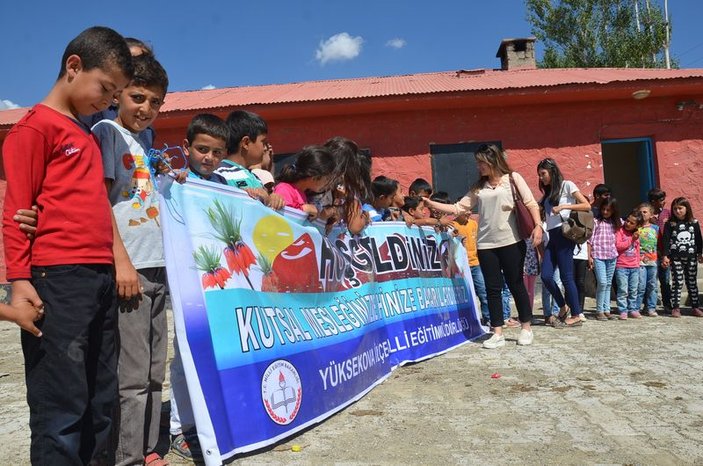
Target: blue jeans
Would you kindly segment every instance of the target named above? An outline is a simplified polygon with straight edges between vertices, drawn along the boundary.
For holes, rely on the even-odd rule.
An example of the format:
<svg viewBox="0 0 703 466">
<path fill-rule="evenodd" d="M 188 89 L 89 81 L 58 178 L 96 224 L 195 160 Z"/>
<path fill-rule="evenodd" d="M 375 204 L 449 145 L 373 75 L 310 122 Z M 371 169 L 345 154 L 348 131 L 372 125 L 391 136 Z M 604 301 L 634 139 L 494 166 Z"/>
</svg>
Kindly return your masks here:
<svg viewBox="0 0 703 466">
<path fill-rule="evenodd" d="M 542 288 L 542 300 L 544 316 L 546 319 L 553 315 L 557 315 L 559 312 L 559 308 L 556 303 L 556 300 L 553 299 L 546 286 L 545 287 L 543 283 Z M 562 284 L 558 268 L 554 270 L 553 277 L 558 288 L 562 289 Z"/>
<path fill-rule="evenodd" d="M 479 299 L 481 307 L 481 314 L 486 322 L 490 322 L 490 314 L 488 308 L 488 303 L 487 299 L 485 283 L 483 275 L 480 266 L 471 266 L 470 269 L 475 290 L 476 294 Z"/>
<path fill-rule="evenodd" d="M 611 259 L 594 259 L 594 269 L 597 283 L 596 298 L 596 312 L 609 313 L 610 311 L 610 296 L 613 277 L 615 272 L 616 258 Z"/>
<path fill-rule="evenodd" d="M 578 289 L 575 282 L 573 254 L 575 246 L 574 242 L 562 236 L 561 227 L 549 229 L 549 242 L 545 250 L 542 266 L 541 279 L 560 308 L 567 304 L 571 311 L 571 316 L 577 316 L 581 313 L 579 299 Z M 566 296 L 564 297 L 560 289 L 557 285 L 554 279 L 554 271 L 558 267 Z"/>
<path fill-rule="evenodd" d="M 656 309 L 657 299 L 657 264 L 651 264 L 653 265 L 640 266 L 637 306 L 637 309 L 641 309 L 644 302 L 645 308 L 648 311 Z"/>
<path fill-rule="evenodd" d="M 504 320 L 508 320 L 511 315 L 511 309 L 510 302 L 511 294 L 506 282 L 502 290 L 502 298 L 503 312 Z"/>
<path fill-rule="evenodd" d="M 616 268 L 615 274 L 617 285 L 617 303 L 619 313 L 638 311 L 637 302 L 640 268 Z"/>
</svg>

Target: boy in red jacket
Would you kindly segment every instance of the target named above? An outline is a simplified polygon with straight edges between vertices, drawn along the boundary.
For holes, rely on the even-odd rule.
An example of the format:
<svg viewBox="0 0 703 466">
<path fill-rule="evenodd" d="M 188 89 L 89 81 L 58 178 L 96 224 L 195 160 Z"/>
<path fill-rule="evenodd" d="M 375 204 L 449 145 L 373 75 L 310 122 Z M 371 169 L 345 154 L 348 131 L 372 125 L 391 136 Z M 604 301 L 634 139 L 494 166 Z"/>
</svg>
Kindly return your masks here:
<svg viewBox="0 0 703 466">
<path fill-rule="evenodd" d="M 31 432 L 31 464 L 87 464 L 94 458 L 108 461 L 106 448 L 112 425 L 112 416 L 117 394 L 115 326 L 116 316 L 110 209 L 105 188 L 99 147 L 89 129 L 78 120 L 80 115 L 89 115 L 107 108 L 116 93 L 126 86 L 132 74 L 131 54 L 122 36 L 109 28 L 93 27 L 84 31 L 69 43 L 63 55 L 58 79 L 44 100 L 29 111 L 9 132 L 3 147 L 3 159 L 7 181 L 3 218 L 3 229 L 8 279 L 12 281 L 12 304 L 30 303 L 45 308 L 44 316 L 37 324 L 39 335 L 23 331 L 21 337 L 24 357 Z M 39 226 L 32 241 L 18 228 L 13 218 L 17 209 L 38 205 Z"/>
</svg>

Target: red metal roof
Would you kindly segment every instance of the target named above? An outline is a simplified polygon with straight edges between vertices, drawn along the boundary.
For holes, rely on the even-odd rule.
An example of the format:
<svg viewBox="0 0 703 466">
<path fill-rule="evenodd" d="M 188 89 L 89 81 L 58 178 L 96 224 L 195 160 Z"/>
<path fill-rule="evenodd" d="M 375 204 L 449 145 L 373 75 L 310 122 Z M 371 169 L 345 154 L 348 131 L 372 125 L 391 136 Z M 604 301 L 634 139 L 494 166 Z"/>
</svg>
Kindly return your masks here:
<svg viewBox="0 0 703 466">
<path fill-rule="evenodd" d="M 662 69 L 576 68 L 572 69 L 524 69 L 507 71 L 478 69 L 393 76 L 360 78 L 224 88 L 208 90 L 170 92 L 161 111 L 166 112 L 224 108 L 241 106 L 356 99 L 388 96 L 419 95 L 459 92 L 475 92 L 552 87 L 579 84 L 606 85 L 610 83 L 695 78 L 703 78 L 703 69 L 666 70 Z M 0 111 L 0 126 L 13 124 L 25 113 L 26 109 Z"/>
</svg>

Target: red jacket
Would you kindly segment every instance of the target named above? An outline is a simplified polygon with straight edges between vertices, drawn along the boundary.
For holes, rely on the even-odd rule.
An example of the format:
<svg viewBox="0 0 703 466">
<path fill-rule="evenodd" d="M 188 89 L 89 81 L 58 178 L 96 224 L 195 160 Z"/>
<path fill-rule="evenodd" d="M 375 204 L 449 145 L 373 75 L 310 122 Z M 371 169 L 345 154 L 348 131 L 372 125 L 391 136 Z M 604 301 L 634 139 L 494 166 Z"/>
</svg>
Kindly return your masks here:
<svg viewBox="0 0 703 466">
<path fill-rule="evenodd" d="M 40 103 L 23 117 L 8 133 L 2 151 L 7 184 L 3 215 L 3 233 L 8 280 L 31 278 L 30 266 L 41 266 L 83 264 L 111 264 L 113 260 L 111 210 L 105 187 L 100 149 L 93 135 L 77 122 Z M 38 227 L 34 240 L 30 241 L 12 218 L 18 208 L 27 209 L 35 204 L 39 207 Z"/>
</svg>

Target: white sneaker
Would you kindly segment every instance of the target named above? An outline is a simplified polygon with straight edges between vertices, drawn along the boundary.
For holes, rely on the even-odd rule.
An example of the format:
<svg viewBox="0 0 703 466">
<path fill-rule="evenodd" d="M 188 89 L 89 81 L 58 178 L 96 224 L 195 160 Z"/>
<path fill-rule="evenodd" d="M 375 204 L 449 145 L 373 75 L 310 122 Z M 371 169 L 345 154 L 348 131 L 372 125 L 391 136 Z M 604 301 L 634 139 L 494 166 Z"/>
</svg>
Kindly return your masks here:
<svg viewBox="0 0 703 466">
<path fill-rule="evenodd" d="M 519 335 L 517 343 L 519 345 L 524 345 L 522 346 L 531 345 L 533 342 L 533 332 L 529 330 L 523 329 L 521 329 L 520 335 Z"/>
<path fill-rule="evenodd" d="M 482 346 L 486 349 L 493 349 L 505 346 L 505 337 L 501 334 L 496 334 L 494 333 L 489 339 L 484 341 Z"/>
<path fill-rule="evenodd" d="M 587 320 L 586 316 L 582 313 L 580 314 L 579 315 L 579 319 L 583 322 L 587 322 Z"/>
</svg>

